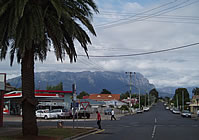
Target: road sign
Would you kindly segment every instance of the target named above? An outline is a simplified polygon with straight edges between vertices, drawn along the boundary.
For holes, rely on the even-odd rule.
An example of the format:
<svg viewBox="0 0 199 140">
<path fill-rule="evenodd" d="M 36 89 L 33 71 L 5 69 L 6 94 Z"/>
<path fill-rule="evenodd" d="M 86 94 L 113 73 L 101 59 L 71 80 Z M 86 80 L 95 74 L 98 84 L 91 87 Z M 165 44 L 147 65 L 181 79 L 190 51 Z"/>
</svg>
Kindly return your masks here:
<svg viewBox="0 0 199 140">
<path fill-rule="evenodd" d="M 81 104 L 84 109 L 85 111 L 86 109 L 89 104 L 89 102 L 81 102 Z"/>
</svg>

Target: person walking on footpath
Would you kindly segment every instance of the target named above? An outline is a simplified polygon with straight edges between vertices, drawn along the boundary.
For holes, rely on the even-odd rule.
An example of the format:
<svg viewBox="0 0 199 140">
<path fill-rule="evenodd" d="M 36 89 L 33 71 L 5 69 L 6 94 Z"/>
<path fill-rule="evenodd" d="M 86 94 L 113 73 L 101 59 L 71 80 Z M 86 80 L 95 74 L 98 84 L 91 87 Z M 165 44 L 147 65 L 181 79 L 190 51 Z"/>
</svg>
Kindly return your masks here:
<svg viewBox="0 0 199 140">
<path fill-rule="evenodd" d="M 111 115 L 111 122 L 114 118 L 115 121 L 116 119 L 114 115 L 114 110 L 112 108 Z"/>
<path fill-rule="evenodd" d="M 97 111 L 96 110 L 97 118 L 97 124 L 99 129 L 103 129 L 101 127 L 101 116 L 99 112 Z"/>
</svg>

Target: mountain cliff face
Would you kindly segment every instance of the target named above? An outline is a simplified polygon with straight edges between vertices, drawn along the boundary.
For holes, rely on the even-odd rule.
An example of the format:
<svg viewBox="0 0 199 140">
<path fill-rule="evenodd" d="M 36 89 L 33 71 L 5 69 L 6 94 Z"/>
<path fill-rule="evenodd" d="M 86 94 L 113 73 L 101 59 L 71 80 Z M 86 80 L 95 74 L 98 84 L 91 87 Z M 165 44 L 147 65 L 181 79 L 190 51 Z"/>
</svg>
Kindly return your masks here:
<svg viewBox="0 0 199 140">
<path fill-rule="evenodd" d="M 61 82 L 63 83 L 64 89 L 65 90 L 72 90 L 72 84 L 76 82 L 77 91 L 78 93 L 82 91 L 85 91 L 89 93 L 99 93 L 103 90 L 101 89 L 106 89 L 110 91 L 114 94 L 125 93 L 123 92 L 129 91 L 129 82 L 130 78 L 125 73 L 109 72 L 97 72 L 99 71 L 93 72 L 88 71 L 80 72 L 60 72 L 56 71 L 58 72 L 43 72 L 35 73 L 35 89 L 46 89 L 47 85 L 52 86 L 56 85 Z M 136 74 L 136 78 L 134 74 L 132 77 L 132 93 L 138 93 L 138 88 L 140 88 L 143 94 L 155 87 L 154 85 L 149 83 L 148 79 L 144 78 L 143 74 L 137 73 Z M 20 77 L 15 77 L 17 78 L 10 79 L 6 82 L 8 82 L 13 86 L 17 87 L 21 87 L 21 82 Z"/>
</svg>

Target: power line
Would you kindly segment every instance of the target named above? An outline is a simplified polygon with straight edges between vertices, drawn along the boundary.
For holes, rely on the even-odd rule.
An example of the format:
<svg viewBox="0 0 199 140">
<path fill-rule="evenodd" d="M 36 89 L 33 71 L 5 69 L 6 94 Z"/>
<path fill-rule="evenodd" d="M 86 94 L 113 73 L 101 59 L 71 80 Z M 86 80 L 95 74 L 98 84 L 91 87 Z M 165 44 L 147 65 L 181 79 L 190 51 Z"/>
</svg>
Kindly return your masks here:
<svg viewBox="0 0 199 140">
<path fill-rule="evenodd" d="M 132 16 L 125 18 L 115 21 L 108 23 L 109 24 L 110 24 L 124 20 L 127 20 L 137 16 L 140 15 L 151 12 L 152 11 L 156 10 L 163 7 L 167 6 L 174 3 L 178 1 L 179 0 L 174 0 L 174 1 L 166 3 L 151 9 L 145 11 L 140 13 L 138 13 Z M 99 26 L 103 26 L 103 24 L 101 25 L 96 25 Z"/>
<path fill-rule="evenodd" d="M 159 53 L 171 51 L 180 49 L 187 48 L 193 46 L 199 45 L 199 42 L 191 44 L 190 44 L 178 47 L 171 48 L 167 49 L 164 49 L 156 51 L 145 52 L 141 53 L 129 54 L 115 55 L 106 55 L 102 56 L 96 55 L 89 55 L 89 57 L 94 57 L 103 58 L 107 57 L 105 58 L 116 57 L 124 57 L 137 56 L 146 55 Z M 80 56 L 87 56 L 85 55 L 77 55 Z"/>
<path fill-rule="evenodd" d="M 193 4 L 199 2 L 198 0 L 185 5 L 183 5 L 191 0 L 186 0 L 188 1 L 185 1 L 181 3 L 176 5 L 162 10 L 149 15 L 149 16 L 144 17 L 144 18 L 142 17 L 134 19 L 132 19 L 127 21 L 116 23 L 119 21 L 116 21 L 113 23 L 112 24 L 110 23 L 105 24 L 96 26 L 96 28 L 101 28 L 105 29 L 112 28 L 118 26 L 120 26 L 126 24 L 133 23 L 139 21 L 141 21 L 151 18 L 162 15 L 163 14 L 179 9 Z M 179 6 L 182 5 L 184 6 Z"/>
<path fill-rule="evenodd" d="M 185 20 L 199 20 L 199 16 L 189 16 L 175 15 L 157 15 L 157 16 L 153 18 L 158 19 L 170 19 Z M 110 18 L 114 19 L 118 19 L 117 21 L 124 18 L 121 17 L 129 17 L 130 14 L 126 15 L 120 14 L 121 13 L 116 13 L 113 15 L 112 13 L 112 16 L 104 17 L 103 15 L 102 17 L 100 16 L 104 14 L 100 14 L 98 17 L 94 17 L 97 18 L 110 19 Z M 145 14 L 141 15 L 137 15 L 137 17 L 141 17 L 143 18 L 147 16 L 150 16 L 150 14 Z M 135 14 L 137 13 L 133 13 L 130 15 Z M 107 22 L 106 24 L 108 24 Z M 116 14 L 118 15 L 115 15 Z M 113 17 L 114 16 L 116 17 Z"/>
</svg>

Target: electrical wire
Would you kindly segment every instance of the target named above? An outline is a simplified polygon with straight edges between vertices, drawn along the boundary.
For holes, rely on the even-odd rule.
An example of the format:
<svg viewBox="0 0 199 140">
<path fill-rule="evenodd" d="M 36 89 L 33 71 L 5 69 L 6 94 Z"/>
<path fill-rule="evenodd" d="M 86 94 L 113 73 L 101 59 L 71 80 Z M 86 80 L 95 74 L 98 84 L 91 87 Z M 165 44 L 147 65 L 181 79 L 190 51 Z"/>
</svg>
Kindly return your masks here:
<svg viewBox="0 0 199 140">
<path fill-rule="evenodd" d="M 113 55 L 106 55 L 102 56 L 98 55 L 89 55 L 89 57 L 103 58 L 107 57 L 105 58 L 118 57 L 125 57 L 140 56 L 144 55 L 155 54 L 165 52 L 171 51 L 175 50 L 182 49 L 194 46 L 199 45 L 199 42 L 195 43 L 194 43 L 178 47 L 171 48 L 165 49 L 154 51 L 140 53 L 130 54 Z M 80 56 L 84 56 L 84 57 L 87 55 L 77 55 Z"/>
<path fill-rule="evenodd" d="M 154 18 L 154 17 L 162 15 L 166 13 L 168 13 L 175 10 L 186 7 L 187 6 L 191 5 L 195 3 L 199 2 L 198 0 L 185 5 L 184 4 L 190 1 L 188 0 L 186 1 L 185 1 L 177 5 L 170 7 L 154 13 L 149 15 L 149 16 L 144 17 L 144 18 L 142 17 L 134 19 L 132 19 L 127 21 L 116 23 L 119 21 L 116 21 L 112 24 L 109 23 L 101 25 L 96 26 L 96 28 L 101 28 L 105 29 L 112 28 L 118 26 L 125 25 L 123 24 L 128 24 L 136 22 L 145 20 L 150 18 Z M 179 6 L 182 5 L 184 6 Z"/>
<path fill-rule="evenodd" d="M 156 10 L 163 7 L 167 6 L 174 3 L 178 1 L 179 0 L 174 0 L 174 1 L 166 3 L 151 9 L 145 11 L 140 13 L 138 13 L 132 16 L 125 18 L 115 21 L 114 21 L 107 24 L 110 24 L 124 20 L 127 20 L 137 16 L 140 15 L 151 12 L 152 11 Z M 99 26 L 103 26 L 103 24 L 102 25 L 98 25 L 95 27 Z"/>
</svg>

